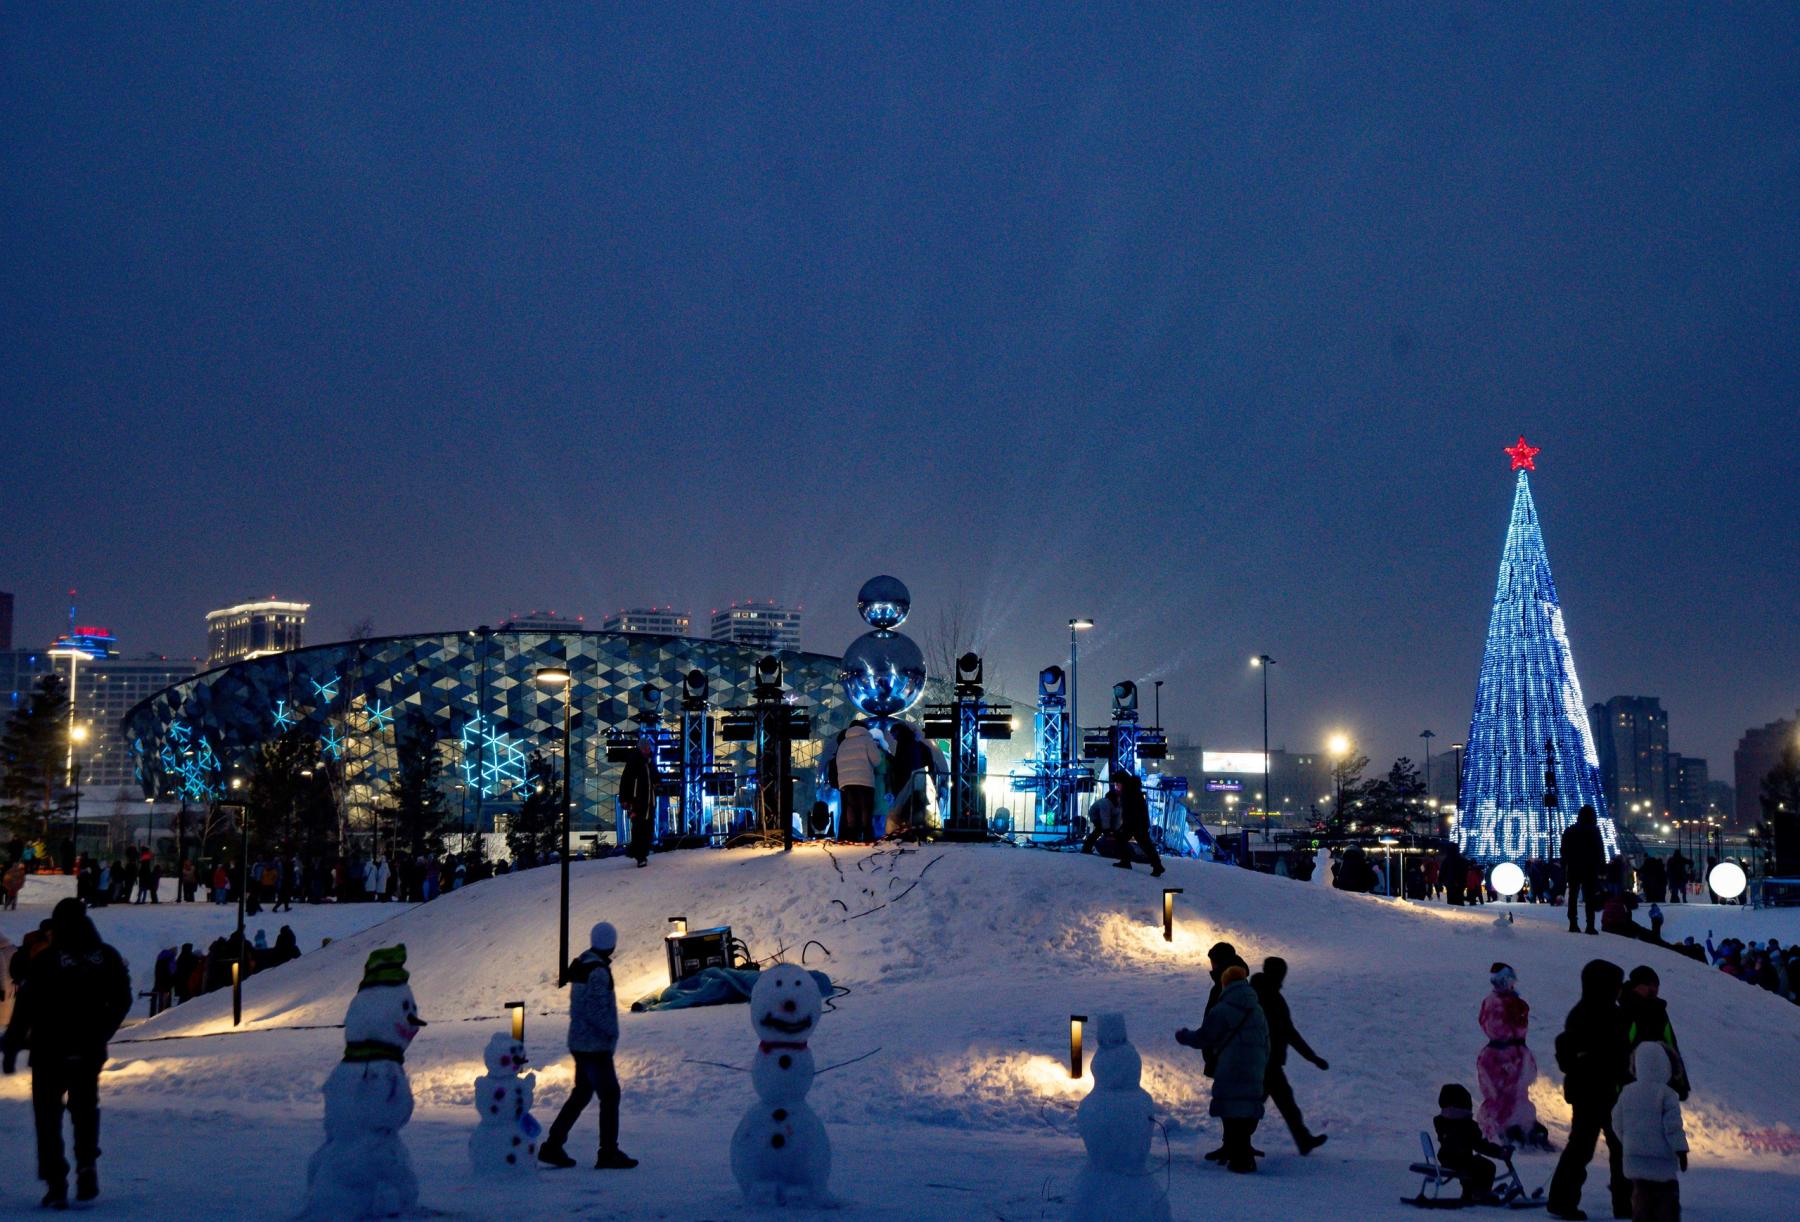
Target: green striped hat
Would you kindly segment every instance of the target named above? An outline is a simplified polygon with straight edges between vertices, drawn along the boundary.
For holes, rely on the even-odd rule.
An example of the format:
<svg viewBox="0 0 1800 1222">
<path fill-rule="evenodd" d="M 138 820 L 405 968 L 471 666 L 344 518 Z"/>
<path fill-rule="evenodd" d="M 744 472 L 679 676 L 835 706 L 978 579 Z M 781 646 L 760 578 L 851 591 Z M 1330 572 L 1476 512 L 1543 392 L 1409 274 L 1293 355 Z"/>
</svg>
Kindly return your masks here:
<svg viewBox="0 0 1800 1222">
<path fill-rule="evenodd" d="M 409 975 L 405 968 L 406 952 L 404 944 L 399 944 L 392 947 L 375 949 L 368 957 L 359 990 L 374 987 L 402 985 L 408 983 Z"/>
</svg>

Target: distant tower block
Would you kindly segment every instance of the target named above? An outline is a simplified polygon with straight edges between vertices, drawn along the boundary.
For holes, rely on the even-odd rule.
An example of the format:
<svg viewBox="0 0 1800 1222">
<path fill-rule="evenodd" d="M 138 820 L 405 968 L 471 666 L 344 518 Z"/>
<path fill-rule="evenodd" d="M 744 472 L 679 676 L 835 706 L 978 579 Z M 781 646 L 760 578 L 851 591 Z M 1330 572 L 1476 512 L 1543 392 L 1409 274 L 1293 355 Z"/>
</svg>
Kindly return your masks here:
<svg viewBox="0 0 1800 1222">
<path fill-rule="evenodd" d="M 1507 450 L 1517 476 L 1511 519 L 1501 563 L 1465 756 L 1456 834 L 1467 855 L 1482 862 L 1558 856 L 1561 834 L 1583 804 L 1595 807 L 1609 857 L 1618 851 L 1616 831 L 1605 802 L 1597 753 L 1527 477 L 1539 451 L 1523 439 Z"/>
</svg>

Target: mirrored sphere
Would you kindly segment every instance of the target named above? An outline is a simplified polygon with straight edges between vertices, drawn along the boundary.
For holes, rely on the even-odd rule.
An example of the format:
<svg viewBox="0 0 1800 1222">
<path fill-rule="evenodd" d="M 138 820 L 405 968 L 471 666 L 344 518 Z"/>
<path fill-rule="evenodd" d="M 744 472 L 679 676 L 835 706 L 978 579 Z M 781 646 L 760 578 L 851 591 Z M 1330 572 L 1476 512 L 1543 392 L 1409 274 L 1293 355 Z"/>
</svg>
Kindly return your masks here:
<svg viewBox="0 0 1800 1222">
<path fill-rule="evenodd" d="M 863 584 L 857 596 L 858 609 L 865 621 L 877 629 L 893 629 L 903 623 L 910 611 L 910 592 L 900 580 L 892 576 L 883 575 L 872 578 Z"/>
<path fill-rule="evenodd" d="M 860 712 L 873 717 L 892 717 L 911 707 L 924 693 L 926 670 L 921 649 L 905 634 L 879 630 L 866 633 L 855 640 L 844 655 L 840 677 L 846 697 Z"/>
</svg>

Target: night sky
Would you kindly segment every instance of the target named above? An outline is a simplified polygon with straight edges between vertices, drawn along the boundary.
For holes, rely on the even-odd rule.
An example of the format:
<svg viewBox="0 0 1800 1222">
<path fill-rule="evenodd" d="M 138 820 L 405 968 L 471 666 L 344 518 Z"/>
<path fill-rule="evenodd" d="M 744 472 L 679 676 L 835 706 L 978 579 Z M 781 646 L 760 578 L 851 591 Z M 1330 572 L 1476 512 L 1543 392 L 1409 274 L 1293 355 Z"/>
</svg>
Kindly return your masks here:
<svg viewBox="0 0 1800 1222">
<path fill-rule="evenodd" d="M 735 597 L 803 602 L 808 648 L 838 653 L 858 630 L 851 599 L 864 577 L 890 570 L 911 584 L 920 638 L 943 606 L 966 606 L 999 679 L 1028 698 L 1035 669 L 1065 655 L 1069 615 L 1099 620 L 1083 642 L 1084 709 L 1116 678 L 1165 679 L 1165 722 L 1219 747 L 1251 747 L 1261 731 L 1256 651 L 1274 654 L 1274 742 L 1308 749 L 1342 726 L 1382 765 L 1433 727 L 1442 746 L 1465 735 L 1513 483 L 1501 449 L 1522 432 L 1543 449 L 1534 488 L 1586 696 L 1662 695 L 1675 750 L 1705 755 L 1723 777 L 1738 733 L 1800 706 L 1800 394 L 1800 9 L 1785 5 L 1675 6 L 1266 6 L 1104 15 L 1088 8 L 637 5 L 593 11 L 413 5 L 7 6 L 0 16 L 0 201 L 6 221 L 0 311 L 0 587 L 18 595 L 20 638 L 39 644 L 59 628 L 66 588 L 131 651 L 199 652 L 207 608 L 269 593 L 312 600 L 314 642 L 370 615 L 379 634 L 466 627 L 542 607 L 598 619 L 620 605 L 673 602 L 701 616 Z"/>
</svg>

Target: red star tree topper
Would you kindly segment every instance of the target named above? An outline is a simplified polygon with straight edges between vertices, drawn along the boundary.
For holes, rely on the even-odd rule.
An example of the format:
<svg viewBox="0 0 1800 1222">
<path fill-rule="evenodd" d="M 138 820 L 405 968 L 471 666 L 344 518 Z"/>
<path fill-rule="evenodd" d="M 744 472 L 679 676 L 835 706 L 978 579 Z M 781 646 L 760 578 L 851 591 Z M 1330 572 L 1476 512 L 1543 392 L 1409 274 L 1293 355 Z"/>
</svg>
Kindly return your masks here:
<svg viewBox="0 0 1800 1222">
<path fill-rule="evenodd" d="M 1512 470 L 1535 470 L 1535 456 L 1541 452 L 1541 447 L 1534 447 L 1528 444 L 1524 436 L 1520 434 L 1517 444 L 1503 449 L 1511 458 Z"/>
</svg>

